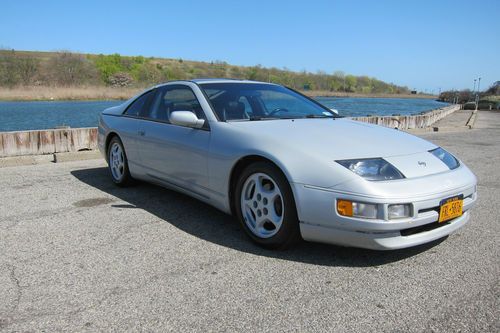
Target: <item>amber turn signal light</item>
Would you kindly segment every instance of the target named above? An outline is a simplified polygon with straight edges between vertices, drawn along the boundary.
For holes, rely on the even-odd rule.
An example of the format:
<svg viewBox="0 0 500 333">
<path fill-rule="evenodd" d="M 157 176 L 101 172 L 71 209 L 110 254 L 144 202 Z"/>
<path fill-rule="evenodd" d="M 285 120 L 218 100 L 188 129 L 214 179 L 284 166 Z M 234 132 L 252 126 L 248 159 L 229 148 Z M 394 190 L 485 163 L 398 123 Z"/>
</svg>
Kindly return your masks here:
<svg viewBox="0 0 500 333">
<path fill-rule="evenodd" d="M 352 217 L 353 215 L 353 206 L 351 201 L 345 200 L 337 200 L 337 211 L 339 214 L 339 215 Z"/>
</svg>

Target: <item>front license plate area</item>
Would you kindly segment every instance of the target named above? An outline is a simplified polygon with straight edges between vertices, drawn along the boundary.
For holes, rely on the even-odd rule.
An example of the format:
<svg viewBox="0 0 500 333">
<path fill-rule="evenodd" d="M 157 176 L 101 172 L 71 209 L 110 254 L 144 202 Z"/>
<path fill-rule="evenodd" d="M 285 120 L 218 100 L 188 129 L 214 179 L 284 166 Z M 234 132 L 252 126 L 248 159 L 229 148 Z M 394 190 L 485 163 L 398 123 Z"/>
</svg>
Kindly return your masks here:
<svg viewBox="0 0 500 333">
<path fill-rule="evenodd" d="M 440 203 L 439 223 L 445 222 L 454 218 L 461 216 L 463 213 L 463 195 L 459 195 L 453 197 L 442 200 Z"/>
</svg>

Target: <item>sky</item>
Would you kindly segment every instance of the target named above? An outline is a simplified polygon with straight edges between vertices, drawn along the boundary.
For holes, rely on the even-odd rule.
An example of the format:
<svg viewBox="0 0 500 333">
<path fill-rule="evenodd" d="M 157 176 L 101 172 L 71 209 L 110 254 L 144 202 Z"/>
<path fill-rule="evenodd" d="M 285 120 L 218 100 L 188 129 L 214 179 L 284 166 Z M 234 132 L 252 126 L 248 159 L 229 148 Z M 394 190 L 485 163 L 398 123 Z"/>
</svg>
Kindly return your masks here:
<svg viewBox="0 0 500 333">
<path fill-rule="evenodd" d="M 45 51 L 70 50 L 75 52 L 150 56 L 205 61 L 221 60 L 236 65 L 286 68 L 296 71 L 324 71 L 328 73 L 339 71 L 355 75 L 365 75 L 430 93 L 437 93 L 441 90 L 473 88 L 475 78 L 481 77 L 481 90 L 500 80 L 500 0 L 452 1 L 401 0 L 397 1 L 369 1 L 263 0 L 241 1 L 235 0 L 113 1 L 0 0 L 0 48 Z"/>
</svg>

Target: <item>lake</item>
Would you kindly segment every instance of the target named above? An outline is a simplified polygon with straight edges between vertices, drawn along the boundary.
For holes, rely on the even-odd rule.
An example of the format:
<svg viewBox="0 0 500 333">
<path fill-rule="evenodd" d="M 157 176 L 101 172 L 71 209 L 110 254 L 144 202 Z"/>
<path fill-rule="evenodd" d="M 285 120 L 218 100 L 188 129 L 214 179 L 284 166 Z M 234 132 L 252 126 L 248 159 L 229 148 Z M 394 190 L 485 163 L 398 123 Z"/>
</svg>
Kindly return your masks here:
<svg viewBox="0 0 500 333">
<path fill-rule="evenodd" d="M 0 101 L 0 131 L 11 131 L 35 129 L 46 129 L 66 125 L 74 128 L 81 127 L 96 127 L 99 113 L 106 108 L 120 104 L 124 101 L 21 101 Z M 328 107 L 337 109 L 340 115 L 347 116 L 388 115 L 398 114 L 403 115 L 412 115 L 446 106 L 449 104 L 427 99 L 370 98 L 345 98 L 317 97 L 316 100 Z"/>
</svg>

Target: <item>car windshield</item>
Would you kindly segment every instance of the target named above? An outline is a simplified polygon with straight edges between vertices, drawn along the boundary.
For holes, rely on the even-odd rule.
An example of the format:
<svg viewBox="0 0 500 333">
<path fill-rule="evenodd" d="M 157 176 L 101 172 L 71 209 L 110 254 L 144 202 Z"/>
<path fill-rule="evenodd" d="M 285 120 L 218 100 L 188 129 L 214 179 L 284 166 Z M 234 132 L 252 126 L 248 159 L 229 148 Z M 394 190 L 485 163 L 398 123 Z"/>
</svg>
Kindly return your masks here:
<svg viewBox="0 0 500 333">
<path fill-rule="evenodd" d="M 327 108 L 303 95 L 282 86 L 270 84 L 250 83 L 205 83 L 200 85 L 208 97 L 218 117 L 221 121 L 259 120 L 280 119 L 313 118 L 332 118 L 337 116 Z"/>
</svg>

